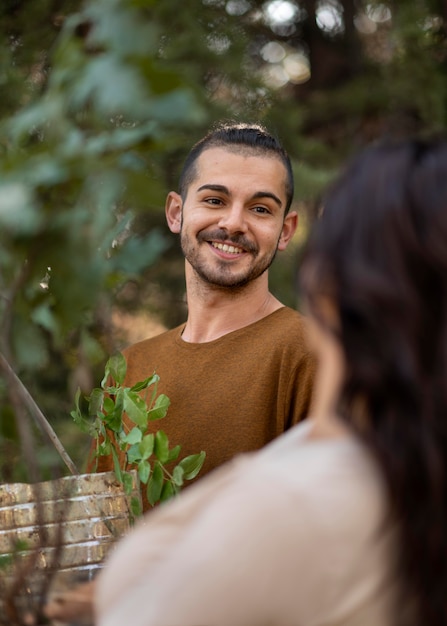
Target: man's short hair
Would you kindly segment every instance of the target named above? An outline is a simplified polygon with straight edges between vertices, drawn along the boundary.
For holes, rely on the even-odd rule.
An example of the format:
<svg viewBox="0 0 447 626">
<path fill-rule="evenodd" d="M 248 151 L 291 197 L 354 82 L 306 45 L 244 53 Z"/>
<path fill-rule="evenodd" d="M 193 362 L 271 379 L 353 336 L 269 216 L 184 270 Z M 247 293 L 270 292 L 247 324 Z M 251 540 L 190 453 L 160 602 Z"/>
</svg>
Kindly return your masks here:
<svg viewBox="0 0 447 626">
<path fill-rule="evenodd" d="M 179 192 L 184 200 L 189 187 L 197 175 L 196 163 L 199 156 L 206 150 L 210 148 L 221 147 L 225 148 L 229 147 L 236 152 L 247 152 L 251 154 L 264 156 L 269 155 L 278 157 L 286 169 L 286 201 L 285 214 L 287 214 L 292 202 L 294 190 L 293 172 L 289 156 L 276 137 L 269 133 L 265 127 L 259 124 L 235 123 L 223 122 L 214 127 L 192 147 L 184 162 L 179 181 Z"/>
</svg>

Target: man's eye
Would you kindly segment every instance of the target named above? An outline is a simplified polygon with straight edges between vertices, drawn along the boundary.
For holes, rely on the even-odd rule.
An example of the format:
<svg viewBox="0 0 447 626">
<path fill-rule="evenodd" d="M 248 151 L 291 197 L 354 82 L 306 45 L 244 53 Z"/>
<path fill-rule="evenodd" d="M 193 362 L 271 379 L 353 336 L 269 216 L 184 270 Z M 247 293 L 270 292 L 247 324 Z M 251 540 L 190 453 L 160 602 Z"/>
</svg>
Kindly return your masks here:
<svg viewBox="0 0 447 626">
<path fill-rule="evenodd" d="M 267 208 L 263 206 L 257 206 L 253 208 L 254 212 L 261 214 L 269 214 L 270 212 L 271 211 Z"/>
<path fill-rule="evenodd" d="M 206 203 L 218 206 L 222 204 L 222 200 L 218 198 L 212 197 L 214 198 L 206 198 L 205 201 Z"/>
</svg>

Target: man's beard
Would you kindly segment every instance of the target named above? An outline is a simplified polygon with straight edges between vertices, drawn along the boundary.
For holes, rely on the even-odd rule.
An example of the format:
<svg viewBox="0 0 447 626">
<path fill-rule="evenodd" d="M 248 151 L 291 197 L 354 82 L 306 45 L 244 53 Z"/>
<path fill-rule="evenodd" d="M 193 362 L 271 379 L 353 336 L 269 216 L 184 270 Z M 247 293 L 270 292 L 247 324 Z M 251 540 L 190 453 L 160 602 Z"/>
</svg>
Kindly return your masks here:
<svg viewBox="0 0 447 626">
<path fill-rule="evenodd" d="M 197 274 L 204 282 L 217 287 L 233 289 L 243 287 L 263 274 L 271 265 L 276 255 L 277 245 L 270 255 L 262 257 L 243 273 L 239 273 L 235 275 L 230 262 L 222 259 L 221 261 L 216 257 L 217 268 L 210 267 L 211 263 L 200 259 L 200 255 L 197 249 L 189 243 L 189 239 L 185 237 L 182 229 L 181 234 L 181 248 L 186 259 Z M 259 249 L 253 243 L 246 240 L 242 235 L 230 236 L 224 231 L 217 230 L 215 231 L 202 231 L 197 235 L 196 240 L 198 244 L 212 240 L 215 241 L 230 242 L 242 248 L 255 259 Z"/>
</svg>

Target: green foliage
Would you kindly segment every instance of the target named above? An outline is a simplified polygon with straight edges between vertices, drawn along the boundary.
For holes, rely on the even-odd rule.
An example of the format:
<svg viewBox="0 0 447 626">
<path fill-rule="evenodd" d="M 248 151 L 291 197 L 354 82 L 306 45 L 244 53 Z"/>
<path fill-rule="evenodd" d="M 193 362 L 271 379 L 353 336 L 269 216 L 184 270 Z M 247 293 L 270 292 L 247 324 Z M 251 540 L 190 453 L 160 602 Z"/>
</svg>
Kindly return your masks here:
<svg viewBox="0 0 447 626">
<path fill-rule="evenodd" d="M 290 15 L 281 20 L 272 0 L 260 3 L 249 0 L 191 0 L 186 3 L 168 0 L 68 0 L 64 2 L 5 0 L 0 7 L 0 86 L 0 347 L 45 411 L 67 431 L 64 419 L 74 389 L 83 379 L 94 380 L 107 355 L 122 347 L 111 333 L 110 312 L 116 307 L 157 312 L 168 327 L 183 321 L 183 260 L 164 224 L 162 209 L 166 192 L 176 186 L 181 163 L 188 149 L 218 117 L 266 122 L 283 141 L 293 160 L 299 209 L 311 213 L 321 191 L 347 156 L 365 143 L 385 135 L 446 129 L 446 7 L 442 0 L 369 0 L 309 3 L 301 0 L 283 3 Z M 279 255 L 271 274 L 271 288 L 287 303 L 295 303 L 295 254 Z M 8 425 L 11 415 L 6 388 L 0 385 L 0 447 L 10 448 L 16 437 Z M 271 76 L 282 76 L 297 55 L 307 59 L 311 72 L 306 79 L 272 84 Z M 321 24 L 319 12 L 329 11 L 343 25 L 336 29 Z"/>
<path fill-rule="evenodd" d="M 158 228 L 133 235 L 133 224 L 139 213 L 159 210 L 164 201 L 165 190 L 159 164 L 168 148 L 185 128 L 190 132 L 205 119 L 202 95 L 179 68 L 160 59 L 159 51 L 163 35 L 161 24 L 150 15 L 152 2 L 137 3 L 126 0 L 107 2 L 91 0 L 82 5 L 68 1 L 58 13 L 53 2 L 39 2 L 25 8 L 20 1 L 1 4 L 2 29 L 0 35 L 6 53 L 0 60 L 0 82 L 6 95 L 0 104 L 0 348 L 46 412 L 50 409 L 52 418 L 62 418 L 70 389 L 65 380 L 78 375 L 80 364 L 89 378 L 96 377 L 91 368 L 100 366 L 114 349 L 110 328 L 110 314 L 117 291 L 127 280 L 136 278 L 166 250 L 168 241 Z M 7 389 L 0 389 L 0 444 L 11 447 L 11 436 L 7 424 Z M 44 379 L 51 369 L 58 383 L 45 390 Z"/>
<path fill-rule="evenodd" d="M 186 480 L 191 480 L 197 476 L 205 459 L 205 452 L 187 456 L 171 467 L 173 462 L 177 461 L 181 449 L 179 445 L 170 448 L 168 437 L 164 431 L 148 432 L 149 422 L 161 420 L 166 416 L 170 402 L 167 396 L 163 394 L 157 395 L 157 384 L 160 378 L 155 374 L 129 387 L 123 385 L 127 368 L 124 356 L 119 353 L 108 360 L 100 388 L 94 388 L 88 399 L 87 416 L 81 405 L 81 393 L 79 389 L 75 399 L 75 408 L 71 413 L 74 420 L 83 432 L 87 433 L 96 440 L 96 456 L 113 456 L 115 474 L 129 494 L 132 487 L 130 477 L 125 474 L 125 470 L 137 468 L 140 481 L 145 484 L 148 501 L 152 506 L 157 502 L 166 500 L 178 493 Z M 125 414 L 133 425 L 129 427 Z"/>
<path fill-rule="evenodd" d="M 66 20 L 52 56 L 53 65 L 43 95 L 3 123 L 4 157 L 1 162 L 0 209 L 1 288 L 4 295 L 2 305 L 13 318 L 10 349 L 20 367 L 34 367 L 49 360 L 41 330 L 47 331 L 58 344 L 83 317 L 86 310 L 94 310 L 99 295 L 152 263 L 165 248 L 163 236 L 157 231 L 138 239 L 129 239 L 132 216 L 139 207 L 157 205 L 162 194 L 148 156 L 164 149 L 164 142 L 177 127 L 196 123 L 203 114 L 198 100 L 179 72 L 160 64 L 156 57 L 161 34 L 154 23 L 141 19 L 140 11 L 127 2 L 90 2 L 84 10 Z M 20 341 L 26 331 L 27 350 L 21 349 Z M 87 25 L 89 34 L 81 38 L 78 31 Z"/>
</svg>

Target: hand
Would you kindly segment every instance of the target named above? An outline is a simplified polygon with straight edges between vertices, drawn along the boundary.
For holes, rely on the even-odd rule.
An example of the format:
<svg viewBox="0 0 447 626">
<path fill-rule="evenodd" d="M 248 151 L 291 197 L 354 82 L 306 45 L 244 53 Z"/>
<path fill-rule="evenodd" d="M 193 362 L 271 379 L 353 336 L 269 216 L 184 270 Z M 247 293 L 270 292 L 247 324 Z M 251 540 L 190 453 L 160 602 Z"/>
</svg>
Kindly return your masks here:
<svg viewBox="0 0 447 626">
<path fill-rule="evenodd" d="M 93 623 L 94 613 L 94 607 L 93 603 L 95 586 L 95 580 L 82 584 L 69 591 L 53 594 L 44 608 L 44 613 L 47 618 L 63 622 L 68 622 L 75 620 L 78 622 L 89 622 Z"/>
</svg>

